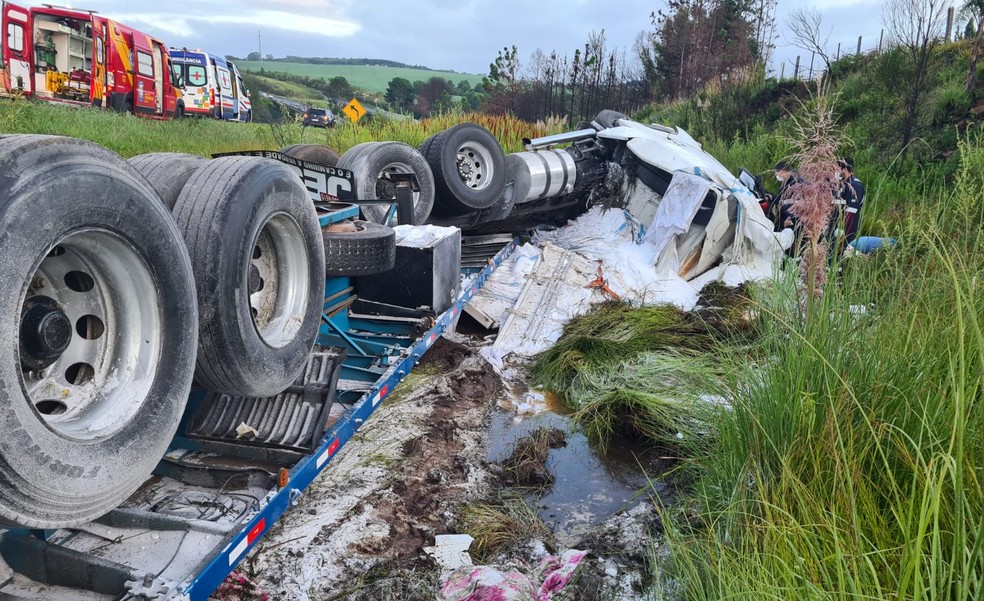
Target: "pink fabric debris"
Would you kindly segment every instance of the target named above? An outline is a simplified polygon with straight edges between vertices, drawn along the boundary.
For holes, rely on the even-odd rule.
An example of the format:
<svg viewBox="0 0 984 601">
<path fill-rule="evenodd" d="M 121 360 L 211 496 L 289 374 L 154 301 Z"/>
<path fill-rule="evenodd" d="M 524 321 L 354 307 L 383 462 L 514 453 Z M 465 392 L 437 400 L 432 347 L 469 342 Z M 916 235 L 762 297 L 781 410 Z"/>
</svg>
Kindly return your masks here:
<svg viewBox="0 0 984 601">
<path fill-rule="evenodd" d="M 500 571 L 490 566 L 467 567 L 456 570 L 447 577 L 440 591 L 440 601 L 549 601 L 567 585 L 579 565 L 586 555 L 586 551 L 568 550 L 559 557 L 549 556 L 543 560 L 530 578 L 516 570 Z"/>
</svg>

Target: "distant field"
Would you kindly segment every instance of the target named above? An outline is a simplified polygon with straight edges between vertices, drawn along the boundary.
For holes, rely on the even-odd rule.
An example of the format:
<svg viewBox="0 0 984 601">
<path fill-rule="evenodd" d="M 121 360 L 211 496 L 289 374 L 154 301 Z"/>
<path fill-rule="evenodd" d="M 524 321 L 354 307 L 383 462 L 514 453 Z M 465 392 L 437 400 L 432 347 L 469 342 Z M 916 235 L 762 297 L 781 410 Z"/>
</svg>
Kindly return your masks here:
<svg viewBox="0 0 984 601">
<path fill-rule="evenodd" d="M 261 68 L 267 71 L 275 71 L 326 79 L 338 76 L 344 76 L 352 86 L 372 92 L 381 93 L 385 92 L 388 84 L 394 77 L 402 77 L 412 82 L 418 80 L 425 81 L 433 77 L 441 77 L 457 83 L 464 79 L 473 85 L 482 81 L 482 75 L 379 66 L 347 65 L 318 65 L 298 63 L 255 61 L 237 61 L 236 63 L 240 69 L 258 73 Z"/>
<path fill-rule="evenodd" d="M 295 83 L 278 80 L 252 73 L 246 76 L 246 84 L 251 90 L 255 87 L 260 90 L 279 96 L 288 97 L 310 105 L 321 104 L 325 102 L 324 95 L 318 91 Z"/>
</svg>

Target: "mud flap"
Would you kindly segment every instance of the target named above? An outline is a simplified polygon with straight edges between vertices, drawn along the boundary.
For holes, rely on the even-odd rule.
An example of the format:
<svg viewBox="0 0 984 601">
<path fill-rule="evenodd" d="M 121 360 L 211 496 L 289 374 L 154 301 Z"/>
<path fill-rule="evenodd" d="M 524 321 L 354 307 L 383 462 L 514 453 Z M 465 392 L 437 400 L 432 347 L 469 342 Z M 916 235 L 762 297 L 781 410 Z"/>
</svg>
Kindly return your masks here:
<svg viewBox="0 0 984 601">
<path fill-rule="evenodd" d="M 186 433 L 189 438 L 282 449 L 309 453 L 314 451 L 329 426 L 329 415 L 333 403 L 341 365 L 347 354 L 344 349 L 334 349 L 330 352 L 311 353 L 307 364 L 292 386 L 274 397 L 254 398 L 215 393 L 209 393 L 192 419 Z"/>
</svg>

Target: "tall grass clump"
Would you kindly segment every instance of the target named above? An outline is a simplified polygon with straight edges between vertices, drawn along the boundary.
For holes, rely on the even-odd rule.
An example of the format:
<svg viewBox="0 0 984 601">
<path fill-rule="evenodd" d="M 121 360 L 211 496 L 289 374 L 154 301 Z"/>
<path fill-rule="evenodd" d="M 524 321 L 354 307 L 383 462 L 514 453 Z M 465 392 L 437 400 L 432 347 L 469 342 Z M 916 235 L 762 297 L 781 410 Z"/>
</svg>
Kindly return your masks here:
<svg viewBox="0 0 984 601">
<path fill-rule="evenodd" d="M 981 231 L 981 199 L 984 189 L 978 169 L 984 154 L 979 135 L 961 143 L 962 169 L 952 190 L 929 210 L 913 210 L 899 247 L 879 255 L 852 259 L 840 282 L 830 282 L 814 303 L 803 306 L 793 292 L 763 300 L 755 356 L 768 358 L 750 365 L 744 354 L 728 362 L 737 367 L 727 380 L 732 410 L 715 414 L 715 439 L 689 463 L 694 485 L 684 511 L 667 510 L 665 522 L 673 554 L 661 577 L 682 584 L 685 599 L 844 599 L 967 600 L 984 598 L 984 293 L 984 236 Z"/>
<path fill-rule="evenodd" d="M 322 143 L 342 152 L 359 143 L 374 141 L 400 141 L 417 148 L 429 137 L 460 123 L 476 123 L 488 129 L 507 153 L 520 151 L 523 147 L 523 138 L 535 138 L 560 131 L 552 131 L 542 124 L 533 124 L 522 121 L 510 115 L 489 115 L 478 113 L 451 112 L 440 116 L 419 120 L 376 117 L 370 121 L 353 124 L 346 118 L 341 117 L 337 128 L 317 130 L 305 128 L 303 141 Z M 556 129 L 557 124 L 550 124 Z"/>
<path fill-rule="evenodd" d="M 635 309 L 626 303 L 608 302 L 600 305 L 591 313 L 576 317 L 565 326 L 562 336 L 554 346 L 540 354 L 531 368 L 531 375 L 534 383 L 555 392 L 566 399 L 572 385 L 582 373 L 612 367 L 645 351 L 665 349 L 693 349 L 710 347 L 706 336 L 698 336 L 704 329 L 684 312 L 671 305 L 660 305 Z"/>
<path fill-rule="evenodd" d="M 748 326 L 746 290 L 711 284 L 702 293 L 702 310 L 688 314 L 669 304 L 636 308 L 623 303 L 610 302 L 599 305 L 593 312 L 576 318 L 566 325 L 562 336 L 554 346 L 538 355 L 530 370 L 532 382 L 556 393 L 573 412 L 572 416 L 603 453 L 613 441 L 630 438 L 665 447 L 686 447 L 706 444 L 708 424 L 706 414 L 722 410 L 721 404 L 712 400 L 721 396 L 721 366 L 716 360 L 715 348 L 725 340 L 743 346 L 744 331 Z"/>
</svg>

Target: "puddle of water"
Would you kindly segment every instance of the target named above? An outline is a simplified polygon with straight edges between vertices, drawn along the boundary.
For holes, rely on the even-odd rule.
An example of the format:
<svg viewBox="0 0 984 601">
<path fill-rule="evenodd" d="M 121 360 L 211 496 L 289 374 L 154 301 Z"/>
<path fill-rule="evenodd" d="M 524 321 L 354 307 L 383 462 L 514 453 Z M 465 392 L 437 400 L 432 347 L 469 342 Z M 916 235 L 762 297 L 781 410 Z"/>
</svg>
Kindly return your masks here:
<svg viewBox="0 0 984 601">
<path fill-rule="evenodd" d="M 563 430 L 566 435 L 566 446 L 549 451 L 547 467 L 555 477 L 555 483 L 538 501 L 540 517 L 553 531 L 561 545 L 574 545 L 586 533 L 615 513 L 633 505 L 640 495 L 660 494 L 666 486 L 656 480 L 666 468 L 654 450 L 638 445 L 613 444 L 605 455 L 600 455 L 566 412 L 566 407 L 555 397 L 514 386 L 512 398 L 493 415 L 489 430 L 488 460 L 499 463 L 507 459 L 512 452 L 516 442 L 541 428 Z"/>
</svg>

